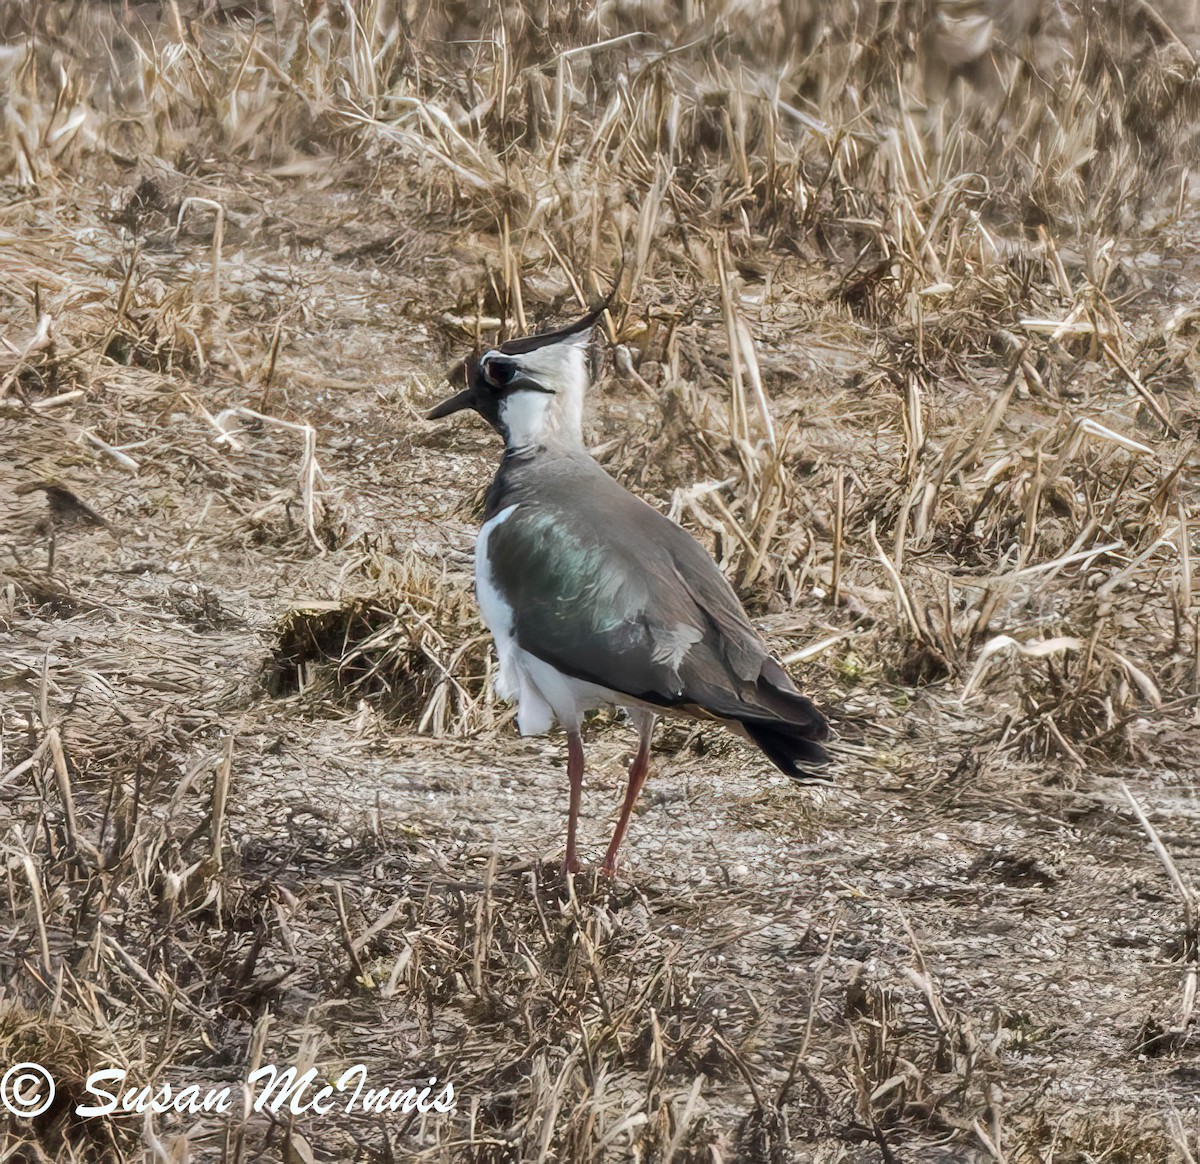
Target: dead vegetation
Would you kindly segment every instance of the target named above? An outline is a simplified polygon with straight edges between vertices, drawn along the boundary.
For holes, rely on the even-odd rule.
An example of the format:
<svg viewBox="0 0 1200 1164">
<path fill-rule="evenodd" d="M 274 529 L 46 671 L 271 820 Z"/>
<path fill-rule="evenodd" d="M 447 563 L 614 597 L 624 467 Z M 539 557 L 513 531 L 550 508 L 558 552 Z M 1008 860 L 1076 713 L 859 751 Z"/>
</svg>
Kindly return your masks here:
<svg viewBox="0 0 1200 1164">
<path fill-rule="evenodd" d="M 349 580 L 343 582 L 344 596 L 337 601 L 314 602 L 291 609 L 278 626 L 278 639 L 264 678 L 267 689 L 274 696 L 296 693 L 319 700 L 328 693 L 335 699 L 368 701 L 378 712 L 413 723 L 419 733 L 465 735 L 514 718 L 511 711 L 497 717 L 493 710 L 491 639 L 480 625 L 470 591 L 459 586 L 449 590 L 444 574 L 416 555 L 400 561 L 374 556 L 359 565 L 360 584 L 373 593 L 353 597 Z"/>
<path fill-rule="evenodd" d="M 946 1160 L 1179 1162 L 1199 1157 L 1196 743 L 1200 632 L 1194 576 L 1200 258 L 1194 242 L 1200 23 L 1186 5 L 1124 0 L 1059 3 L 435 5 L 9 3 L 0 14 L 0 542 L 0 839 L 8 893 L 0 955 L 0 1062 L 41 1061 L 59 1081 L 59 1101 L 32 1121 L 9 1120 L 5 1149 L 16 1159 Z M 563 808 L 555 751 L 516 740 L 490 689 L 492 658 L 470 596 L 470 531 L 495 452 L 487 433 L 420 421 L 440 369 L 476 345 L 563 318 L 618 279 L 595 415 L 597 457 L 706 540 L 783 656 L 838 721 L 838 790 L 804 796 L 764 779 L 736 745 L 697 729 L 664 732 L 628 876 L 614 891 L 552 877 Z M 71 1115 L 88 1070 L 119 1064 L 140 1084 L 237 1082 L 268 1061 L 336 1071 L 365 1061 L 375 1083 L 451 1078 L 460 1098 L 454 1117 L 123 1116 L 81 1121 Z M 595 813 L 609 811 L 624 735 L 598 720 Z"/>
</svg>

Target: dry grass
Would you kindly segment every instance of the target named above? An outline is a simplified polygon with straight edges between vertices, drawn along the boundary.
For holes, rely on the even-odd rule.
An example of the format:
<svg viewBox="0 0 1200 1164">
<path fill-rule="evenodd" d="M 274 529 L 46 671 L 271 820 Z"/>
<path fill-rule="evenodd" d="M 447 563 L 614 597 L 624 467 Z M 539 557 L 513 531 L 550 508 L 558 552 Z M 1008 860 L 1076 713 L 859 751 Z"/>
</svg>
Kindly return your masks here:
<svg viewBox="0 0 1200 1164">
<path fill-rule="evenodd" d="M 60 1102 L 32 1123 L 9 1121 L 6 1148 L 15 1159 L 935 1160 L 1192 1162 L 1199 1157 L 1196 735 L 1200 656 L 1195 582 L 1198 212 L 1191 183 L 1200 108 L 1200 22 L 1184 3 L 1064 3 L 459 5 L 9 3 L 0 14 L 0 532 L 0 846 L 6 869 L 0 1062 L 38 1059 L 60 1079 Z M 743 749 L 705 731 L 663 731 L 631 871 L 614 891 L 548 875 L 563 807 L 556 757 L 515 739 L 490 690 L 491 654 L 469 594 L 470 530 L 495 451 L 487 434 L 421 422 L 440 369 L 471 347 L 565 316 L 619 278 L 594 420 L 599 459 L 707 541 L 765 630 L 839 724 L 838 791 L 811 798 L 759 778 Z M 380 1083 L 439 1075 L 460 1092 L 453 1118 L 73 1118 L 86 1071 L 117 1063 L 140 1082 L 237 1080 L 267 1061 L 337 1070 L 363 1060 Z M 624 736 L 599 719 L 591 733 L 596 778 L 616 777 Z"/>
</svg>

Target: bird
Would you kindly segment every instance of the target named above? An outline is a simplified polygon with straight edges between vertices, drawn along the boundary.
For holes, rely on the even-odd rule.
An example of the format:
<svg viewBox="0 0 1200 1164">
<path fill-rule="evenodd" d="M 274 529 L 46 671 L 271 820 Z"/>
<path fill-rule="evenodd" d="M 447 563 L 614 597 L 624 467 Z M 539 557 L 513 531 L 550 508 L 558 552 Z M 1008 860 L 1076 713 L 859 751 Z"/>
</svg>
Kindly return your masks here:
<svg viewBox="0 0 1200 1164">
<path fill-rule="evenodd" d="M 80 527 L 84 526 L 101 527 L 115 532 L 115 526 L 70 490 L 56 481 L 49 479 L 24 483 L 13 491 L 20 497 L 40 490 L 45 496 L 49 510 L 49 519 L 44 529 Z"/>
<path fill-rule="evenodd" d="M 593 328 L 607 307 L 607 302 L 565 328 L 507 341 L 461 362 L 450 377 L 466 386 L 428 411 L 431 422 L 468 409 L 478 413 L 504 439 L 504 453 L 486 497 L 475 552 L 476 598 L 498 655 L 497 695 L 517 703 L 517 727 L 523 736 L 545 734 L 556 720 L 567 733 L 569 801 L 564 874 L 581 871 L 576 839 L 584 772 L 582 725 L 585 713 L 606 706 L 624 709 L 639 733 L 623 803 L 600 873 L 615 877 L 619 851 L 648 772 L 653 729 L 662 714 L 716 721 L 754 743 L 778 769 L 797 782 L 828 783 L 811 770 L 829 762 L 827 719 L 793 681 L 752 625 L 736 593 L 712 557 L 685 529 L 623 487 L 588 453 L 583 441 L 583 410 L 590 379 L 588 355 Z"/>
</svg>

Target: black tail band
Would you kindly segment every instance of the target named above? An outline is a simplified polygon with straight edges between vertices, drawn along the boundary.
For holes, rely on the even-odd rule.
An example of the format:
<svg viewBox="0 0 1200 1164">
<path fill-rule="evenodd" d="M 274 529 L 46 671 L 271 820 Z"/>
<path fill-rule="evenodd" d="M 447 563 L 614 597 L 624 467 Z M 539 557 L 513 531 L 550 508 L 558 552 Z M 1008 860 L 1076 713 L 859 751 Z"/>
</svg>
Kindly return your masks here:
<svg viewBox="0 0 1200 1164">
<path fill-rule="evenodd" d="M 829 763 L 830 757 L 824 748 L 801 733 L 804 729 L 796 729 L 785 723 L 750 720 L 741 720 L 742 725 L 749 736 L 778 769 L 794 780 L 807 783 L 829 783 L 828 779 L 805 769 Z"/>
</svg>

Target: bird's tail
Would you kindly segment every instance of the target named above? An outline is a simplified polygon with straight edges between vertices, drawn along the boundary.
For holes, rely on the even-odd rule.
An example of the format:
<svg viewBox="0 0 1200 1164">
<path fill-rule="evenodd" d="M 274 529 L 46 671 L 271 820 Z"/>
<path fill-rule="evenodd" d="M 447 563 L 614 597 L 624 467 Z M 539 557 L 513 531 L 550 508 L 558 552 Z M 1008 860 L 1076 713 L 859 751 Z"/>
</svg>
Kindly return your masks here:
<svg viewBox="0 0 1200 1164">
<path fill-rule="evenodd" d="M 798 782 L 827 782 L 826 778 L 807 770 L 830 762 L 830 756 L 820 743 L 828 738 L 829 728 L 827 721 L 810 699 L 793 690 L 789 690 L 764 678 L 759 682 L 759 692 L 768 714 L 739 717 L 739 721 L 749 737 L 782 772 Z"/>
<path fill-rule="evenodd" d="M 772 762 L 781 771 L 794 780 L 805 783 L 828 783 L 827 779 L 807 769 L 826 764 L 830 761 L 829 753 L 811 736 L 812 729 L 780 721 L 742 720 L 741 724 L 750 738 Z M 822 732 L 820 739 L 827 733 Z"/>
</svg>

